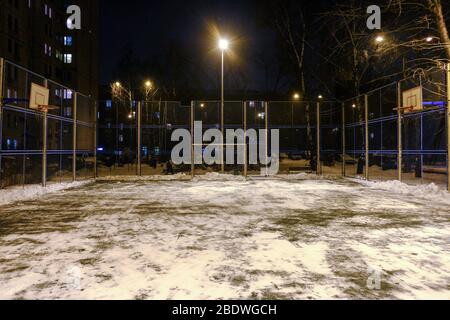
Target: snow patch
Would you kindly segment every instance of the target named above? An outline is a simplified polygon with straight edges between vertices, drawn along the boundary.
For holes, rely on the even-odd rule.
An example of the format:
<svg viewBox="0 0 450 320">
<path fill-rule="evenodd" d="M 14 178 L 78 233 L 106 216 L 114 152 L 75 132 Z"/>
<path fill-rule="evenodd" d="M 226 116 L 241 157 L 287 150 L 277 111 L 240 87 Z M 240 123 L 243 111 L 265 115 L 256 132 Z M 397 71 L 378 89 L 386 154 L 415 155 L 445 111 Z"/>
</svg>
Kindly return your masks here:
<svg viewBox="0 0 450 320">
<path fill-rule="evenodd" d="M 392 192 L 398 194 L 417 197 L 418 198 L 443 202 L 450 204 L 450 193 L 433 183 L 425 185 L 418 185 L 416 186 L 408 185 L 399 181 L 390 181 L 378 182 L 370 181 L 358 180 L 361 184 L 372 189 L 381 190 Z"/>
<path fill-rule="evenodd" d="M 0 190 L 0 206 L 10 204 L 21 201 L 31 200 L 40 197 L 44 195 L 53 193 L 69 189 L 80 187 L 89 183 L 93 183 L 93 180 L 87 180 L 83 181 L 79 181 L 67 183 L 59 183 L 51 184 L 44 188 L 40 185 L 30 185 L 23 187 L 15 187 L 3 190 Z"/>
</svg>

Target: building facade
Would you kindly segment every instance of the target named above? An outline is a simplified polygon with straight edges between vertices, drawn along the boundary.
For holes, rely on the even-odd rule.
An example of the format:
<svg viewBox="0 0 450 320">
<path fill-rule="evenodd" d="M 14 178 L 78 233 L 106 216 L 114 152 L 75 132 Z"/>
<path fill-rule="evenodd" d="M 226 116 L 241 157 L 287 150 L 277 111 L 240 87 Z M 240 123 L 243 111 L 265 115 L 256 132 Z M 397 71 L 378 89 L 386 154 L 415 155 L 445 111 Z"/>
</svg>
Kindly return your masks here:
<svg viewBox="0 0 450 320">
<path fill-rule="evenodd" d="M 3 58 L 0 118 L 0 188 L 5 186 L 38 182 L 55 179 L 60 180 L 64 178 L 70 179 L 81 174 L 81 170 L 87 168 L 88 159 L 92 159 L 95 148 L 95 108 L 98 95 L 98 1 L 84 0 L 0 0 L 0 57 Z M 58 108 L 49 111 L 45 123 L 42 113 L 29 109 L 30 89 L 32 83 L 49 87 L 49 104 Z M 66 26 L 69 15 L 66 8 L 71 5 L 78 5 L 81 10 L 81 30 L 71 30 Z"/>
<path fill-rule="evenodd" d="M 86 0 L 0 0 L 0 56 L 36 73 L 96 99 L 98 95 L 98 1 Z M 66 7 L 73 4 L 81 7 L 81 30 L 68 30 L 66 23 L 69 16 L 66 12 Z"/>
</svg>

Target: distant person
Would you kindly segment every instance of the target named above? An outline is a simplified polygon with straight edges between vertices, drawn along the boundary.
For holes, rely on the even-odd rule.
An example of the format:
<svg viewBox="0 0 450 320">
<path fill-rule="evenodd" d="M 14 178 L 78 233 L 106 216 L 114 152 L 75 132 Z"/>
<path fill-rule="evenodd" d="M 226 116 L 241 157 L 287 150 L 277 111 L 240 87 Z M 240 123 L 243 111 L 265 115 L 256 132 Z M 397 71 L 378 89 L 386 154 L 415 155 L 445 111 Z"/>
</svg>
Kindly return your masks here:
<svg viewBox="0 0 450 320">
<path fill-rule="evenodd" d="M 317 157 L 315 156 L 311 156 L 310 161 L 310 166 L 312 171 L 316 170 L 317 173 L 318 168 Z"/>
<path fill-rule="evenodd" d="M 361 155 L 358 159 L 357 166 L 357 175 L 363 175 L 364 173 L 365 161 Z"/>
<path fill-rule="evenodd" d="M 418 178 L 422 178 L 422 162 L 421 157 L 417 157 L 415 163 L 416 161 L 415 166 L 415 177 Z"/>
<path fill-rule="evenodd" d="M 164 172 L 167 175 L 173 175 L 174 173 L 173 166 L 170 160 L 166 162 Z"/>
<path fill-rule="evenodd" d="M 149 162 L 151 168 L 156 169 L 157 167 L 157 161 L 155 157 L 153 156 L 151 156 Z"/>
</svg>

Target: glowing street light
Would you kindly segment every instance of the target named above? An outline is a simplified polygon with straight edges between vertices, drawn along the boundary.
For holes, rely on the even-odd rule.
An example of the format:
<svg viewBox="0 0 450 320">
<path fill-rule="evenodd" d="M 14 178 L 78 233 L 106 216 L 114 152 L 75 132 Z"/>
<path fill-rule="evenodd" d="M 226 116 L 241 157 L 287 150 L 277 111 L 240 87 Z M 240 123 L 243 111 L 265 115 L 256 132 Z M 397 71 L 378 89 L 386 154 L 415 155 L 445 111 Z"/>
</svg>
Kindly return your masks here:
<svg viewBox="0 0 450 320">
<path fill-rule="evenodd" d="M 152 82 L 148 80 L 148 81 L 145 82 L 146 89 L 147 88 L 151 88 L 152 86 Z"/>
<path fill-rule="evenodd" d="M 225 39 L 221 38 L 223 39 L 219 39 L 219 48 L 221 51 L 225 51 L 228 50 L 229 46 L 229 41 Z"/>
<path fill-rule="evenodd" d="M 435 38 L 431 36 L 427 36 L 429 37 L 425 38 L 425 41 L 428 42 L 432 42 L 434 39 Z"/>
<path fill-rule="evenodd" d="M 385 41 L 385 39 L 382 35 L 378 35 L 375 39 L 375 40 L 377 43 L 381 43 Z"/>
<path fill-rule="evenodd" d="M 121 86 L 121 84 L 118 80 L 116 83 L 115 81 L 115 86 L 118 88 L 122 87 Z"/>
<path fill-rule="evenodd" d="M 300 94 L 299 93 L 295 93 L 293 96 L 294 101 L 295 100 L 299 100 L 300 98 Z"/>
<path fill-rule="evenodd" d="M 319 100 L 322 100 L 323 98 L 322 94 L 321 96 L 320 94 L 318 97 Z"/>
</svg>

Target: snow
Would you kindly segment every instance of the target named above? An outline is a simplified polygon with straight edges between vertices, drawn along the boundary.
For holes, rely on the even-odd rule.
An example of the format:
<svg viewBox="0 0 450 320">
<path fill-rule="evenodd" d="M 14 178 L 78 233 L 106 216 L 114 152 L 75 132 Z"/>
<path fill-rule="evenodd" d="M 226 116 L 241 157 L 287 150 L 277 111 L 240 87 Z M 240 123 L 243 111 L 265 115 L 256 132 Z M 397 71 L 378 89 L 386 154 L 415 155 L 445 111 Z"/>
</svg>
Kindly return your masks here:
<svg viewBox="0 0 450 320">
<path fill-rule="evenodd" d="M 434 183 L 421 185 L 416 186 L 408 185 L 399 181 L 387 181 L 381 182 L 367 181 L 361 180 L 360 183 L 364 185 L 373 189 L 383 190 L 398 193 L 404 195 L 408 195 L 423 199 L 440 201 L 444 201 L 450 205 L 450 194 L 435 184 Z"/>
<path fill-rule="evenodd" d="M 335 180 L 319 179 L 309 175 L 283 176 L 267 179 L 256 178 L 246 180 L 239 176 L 208 174 L 186 182 L 186 176 L 139 178 L 113 177 L 60 192 L 39 195 L 28 201 L 21 200 L 13 206 L 0 206 L 0 299 L 350 299 L 417 299 L 450 299 L 450 257 L 447 250 L 450 237 L 449 194 L 432 186 L 411 187 L 394 182 L 378 183 L 339 179 Z M 369 268 L 381 270 L 381 290 L 371 290 L 366 286 L 370 275 Z"/>
<path fill-rule="evenodd" d="M 58 183 L 50 184 L 45 188 L 40 185 L 29 185 L 22 187 L 15 187 L 3 190 L 0 190 L 0 206 L 20 201 L 30 200 L 36 198 L 49 194 L 66 190 L 72 188 L 80 187 L 88 183 L 92 183 L 92 180 L 85 180 L 83 181 L 79 181 L 67 183 Z"/>
</svg>

